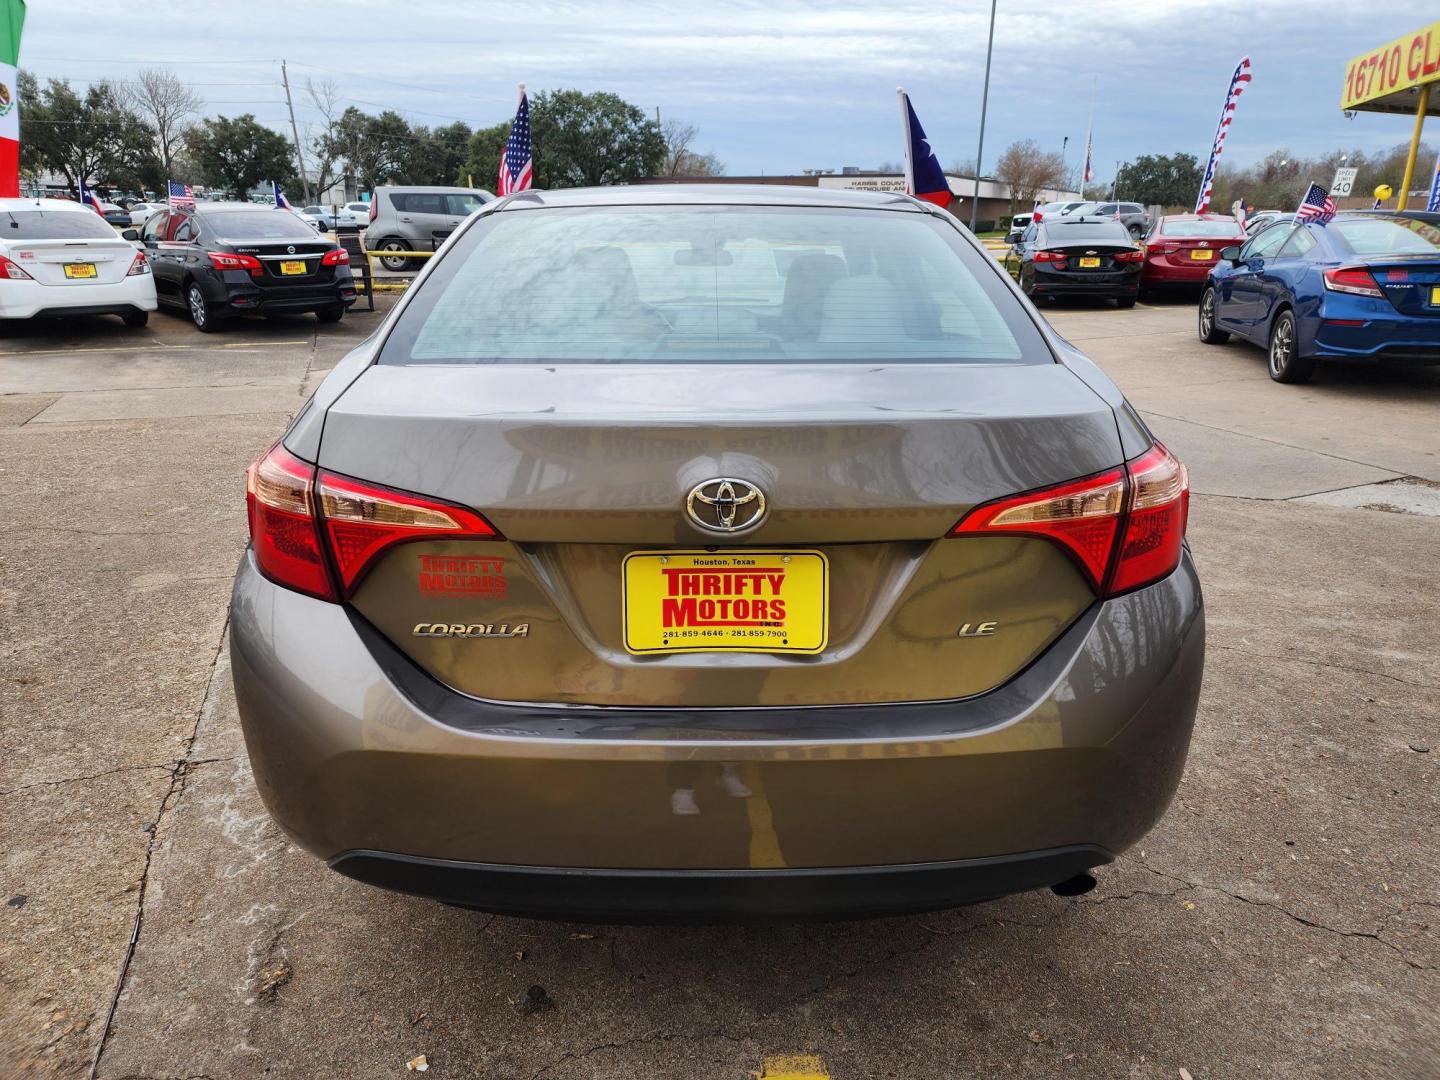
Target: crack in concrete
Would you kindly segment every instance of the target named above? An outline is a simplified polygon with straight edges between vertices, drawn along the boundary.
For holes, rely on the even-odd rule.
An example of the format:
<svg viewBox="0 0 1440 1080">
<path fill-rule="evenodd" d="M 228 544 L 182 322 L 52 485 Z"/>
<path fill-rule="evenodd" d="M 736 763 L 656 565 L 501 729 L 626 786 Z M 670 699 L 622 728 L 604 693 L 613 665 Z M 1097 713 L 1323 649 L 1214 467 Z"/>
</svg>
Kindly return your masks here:
<svg viewBox="0 0 1440 1080">
<path fill-rule="evenodd" d="M 1366 939 L 1374 941 L 1395 952 L 1406 965 L 1415 970 L 1431 970 L 1430 966 L 1412 960 L 1401 947 L 1386 939 L 1378 932 L 1341 929 L 1324 924 L 1294 913 L 1280 904 L 1235 893 L 1221 887 L 1191 880 L 1153 868 L 1147 864 L 1133 859 L 1124 859 L 1127 863 L 1137 866 L 1155 875 L 1178 882 L 1192 890 L 1213 892 L 1248 905 L 1273 910 L 1306 927 L 1321 930 L 1340 937 Z M 1172 897 L 1185 890 L 1177 889 L 1170 893 L 1156 895 Z M 1142 890 L 1137 890 L 1131 896 L 1148 895 Z M 1126 898 L 1117 896 L 1113 899 Z"/>
<path fill-rule="evenodd" d="M 168 811 L 177 805 L 183 794 L 190 766 L 189 755 L 195 744 L 214 688 L 214 683 L 229 624 L 229 615 L 227 611 L 209 666 L 209 678 L 197 709 L 193 724 L 184 744 L 184 754 L 177 760 L 171 775 L 169 787 L 158 808 L 146 848 L 137 892 L 136 909 L 129 938 L 88 1074 L 88 1080 L 96 1080 L 100 1063 L 111 1034 L 113 1022 L 138 943 L 142 927 L 150 871 L 161 833 L 161 825 Z"/>
<path fill-rule="evenodd" d="M 708 1039 L 719 1039 L 743 1046 L 747 1040 L 720 1030 L 698 1033 L 688 1033 L 662 1034 L 657 1028 L 645 1034 L 616 1042 L 599 1043 L 580 1051 L 570 1051 L 543 1065 L 531 1075 L 530 1080 L 538 1080 L 548 1072 L 567 1062 L 579 1061 L 592 1055 L 607 1050 L 623 1050 L 640 1045 L 681 1040 L 694 1041 Z"/>
<path fill-rule="evenodd" d="M 122 766 L 86 775 L 49 780 L 36 781 L 13 788 L 0 791 L 0 797 L 16 794 L 40 787 L 59 786 L 74 783 L 84 782 L 126 772 L 152 770 L 169 770 L 172 774 L 183 762 L 188 770 L 206 764 L 236 760 L 235 756 L 190 760 L 178 759 L 162 762 Z"/>
<path fill-rule="evenodd" d="M 1440 691 L 1440 687 L 1433 684 L 1414 682 L 1382 672 L 1341 664 L 1299 657 L 1260 653 L 1237 647 L 1210 642 L 1207 647 L 1219 650 L 1243 653 L 1248 657 L 1295 663 L 1350 672 L 1355 674 L 1368 675 L 1390 680 L 1410 688 L 1434 691 Z"/>
</svg>

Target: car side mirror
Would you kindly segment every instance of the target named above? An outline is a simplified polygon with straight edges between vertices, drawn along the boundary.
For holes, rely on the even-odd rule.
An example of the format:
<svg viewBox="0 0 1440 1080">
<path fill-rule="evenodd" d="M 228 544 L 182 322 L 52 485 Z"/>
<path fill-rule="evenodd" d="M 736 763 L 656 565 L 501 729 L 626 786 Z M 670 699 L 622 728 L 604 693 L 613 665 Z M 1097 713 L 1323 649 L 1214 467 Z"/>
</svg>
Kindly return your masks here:
<svg viewBox="0 0 1440 1080">
<path fill-rule="evenodd" d="M 1019 231 L 1013 231 L 1008 234 L 1006 238 L 1006 243 L 1012 245 L 1019 243 L 1023 234 Z"/>
<path fill-rule="evenodd" d="M 121 237 L 130 242 L 139 241 L 140 237 L 139 231 L 133 228 L 128 228 L 121 231 Z"/>
<path fill-rule="evenodd" d="M 1223 247 L 1219 253 L 1221 258 L 1232 263 L 1238 263 L 1240 256 L 1240 246 L 1232 246 Z"/>
</svg>

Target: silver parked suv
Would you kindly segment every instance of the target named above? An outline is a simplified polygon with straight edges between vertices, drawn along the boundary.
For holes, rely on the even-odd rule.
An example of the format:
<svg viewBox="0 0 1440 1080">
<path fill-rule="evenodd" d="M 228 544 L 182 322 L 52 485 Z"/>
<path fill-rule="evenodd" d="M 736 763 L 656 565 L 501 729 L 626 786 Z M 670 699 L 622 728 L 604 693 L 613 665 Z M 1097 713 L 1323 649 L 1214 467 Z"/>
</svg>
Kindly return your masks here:
<svg viewBox="0 0 1440 1080">
<path fill-rule="evenodd" d="M 494 195 L 484 190 L 458 187 L 418 186 L 381 186 L 376 189 L 370 204 L 370 219 L 366 231 L 366 247 L 373 251 L 434 251 L 473 212 L 494 199 Z M 392 272 L 420 268 L 424 261 L 395 255 L 379 257 L 381 265 Z"/>
</svg>

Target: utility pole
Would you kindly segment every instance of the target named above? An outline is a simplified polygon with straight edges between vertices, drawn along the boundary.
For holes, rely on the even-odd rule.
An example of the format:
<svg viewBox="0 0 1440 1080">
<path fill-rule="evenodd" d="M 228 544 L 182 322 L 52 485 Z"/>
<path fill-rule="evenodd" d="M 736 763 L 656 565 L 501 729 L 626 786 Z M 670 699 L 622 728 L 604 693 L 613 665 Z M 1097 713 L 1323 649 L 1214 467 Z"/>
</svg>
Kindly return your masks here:
<svg viewBox="0 0 1440 1080">
<path fill-rule="evenodd" d="M 304 195 L 305 204 L 309 205 L 312 201 L 308 177 L 306 171 L 301 143 L 296 122 L 285 60 L 281 59 L 282 80 L 284 87 L 295 146 Z"/>
<path fill-rule="evenodd" d="M 992 0 L 984 84 L 979 130 L 979 141 L 976 160 L 974 188 L 969 225 L 973 233 L 976 224 L 979 198 L 980 180 L 982 169 L 984 130 L 988 100 L 988 92 L 990 77 L 997 0 Z"/>
</svg>

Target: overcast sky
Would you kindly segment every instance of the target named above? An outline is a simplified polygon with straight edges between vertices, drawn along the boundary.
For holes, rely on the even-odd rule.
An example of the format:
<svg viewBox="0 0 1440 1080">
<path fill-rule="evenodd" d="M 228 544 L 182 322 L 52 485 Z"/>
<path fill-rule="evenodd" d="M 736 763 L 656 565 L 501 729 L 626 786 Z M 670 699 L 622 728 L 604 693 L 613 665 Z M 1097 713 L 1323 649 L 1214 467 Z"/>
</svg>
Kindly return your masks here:
<svg viewBox="0 0 1440 1080">
<path fill-rule="evenodd" d="M 989 8 L 982 0 L 835 0 L 831 2 L 551 2 L 540 0 L 332 0 L 326 3 L 253 4 L 228 0 L 150 0 L 138 8 L 108 0 L 31 0 L 20 65 L 78 83 L 126 76 L 146 66 L 170 66 L 208 99 L 210 113 L 251 113 L 278 129 L 287 125 L 278 61 L 287 59 L 301 125 L 314 114 L 303 98 L 305 78 L 335 80 L 343 100 L 372 112 L 391 107 L 418 123 L 489 125 L 513 113 L 516 86 L 614 91 L 645 110 L 684 119 L 700 128 L 699 151 L 714 150 L 731 174 L 792 173 L 807 168 L 871 167 L 903 156 L 894 87 L 904 84 L 944 166 L 975 158 Z M 1081 156 L 1092 84 L 1098 75 L 1094 141 L 1097 177 L 1112 177 L 1116 162 L 1147 152 L 1208 154 L 1228 77 L 1242 54 L 1252 57 L 1255 82 L 1242 100 L 1226 151 L 1227 162 L 1246 164 L 1281 146 L 1304 156 L 1337 147 L 1383 149 L 1410 137 L 1407 119 L 1371 113 L 1346 121 L 1337 105 L 1346 59 L 1435 19 L 1436 0 L 1360 4 L 1323 0 L 1092 0 L 1082 3 L 1000 0 L 984 159 L 987 169 L 1007 143 L 1026 137 L 1058 151 L 1069 136 L 1068 162 Z"/>
</svg>

